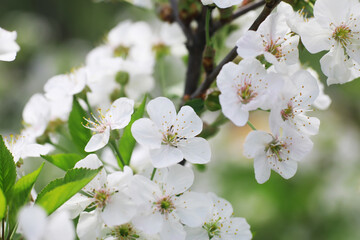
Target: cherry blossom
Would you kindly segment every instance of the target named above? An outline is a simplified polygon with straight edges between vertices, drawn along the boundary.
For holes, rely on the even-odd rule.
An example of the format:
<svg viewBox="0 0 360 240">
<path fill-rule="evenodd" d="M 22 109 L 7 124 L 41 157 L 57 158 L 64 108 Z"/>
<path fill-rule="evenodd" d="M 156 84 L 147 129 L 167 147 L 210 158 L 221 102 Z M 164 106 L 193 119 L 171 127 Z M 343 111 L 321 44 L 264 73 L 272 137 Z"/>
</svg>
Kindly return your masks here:
<svg viewBox="0 0 360 240">
<path fill-rule="evenodd" d="M 268 74 L 260 62 L 255 59 L 246 59 L 237 64 L 230 62 L 223 67 L 217 78 L 217 85 L 221 93 L 219 98 L 223 113 L 228 118 L 237 126 L 243 126 L 247 123 L 249 116 L 249 111 L 255 110 L 259 108 L 268 109 L 273 101 L 277 99 L 275 97 L 280 90 L 281 90 L 283 81 L 280 75 L 273 73 Z"/>
<path fill-rule="evenodd" d="M 159 168 L 167 167 L 177 163 L 185 159 L 191 163 L 196 163 L 203 164 L 210 161 L 211 153 L 209 144 L 204 138 L 196 137 L 202 130 L 202 121 L 191 107 L 187 106 L 183 106 L 177 114 L 173 103 L 168 99 L 164 97 L 159 97 L 150 101 L 147 106 L 147 112 L 150 118 L 143 118 L 134 122 L 131 130 L 134 137 L 138 143 L 150 149 L 150 156 L 154 167 Z"/>
<path fill-rule="evenodd" d="M 286 22 L 286 17 L 284 14 L 276 13 L 272 13 L 259 27 L 257 31 L 248 31 L 237 41 L 237 51 L 238 55 L 244 58 L 249 58 L 259 56 L 263 54 L 265 58 L 269 63 L 274 64 L 277 71 L 280 72 L 284 72 L 287 68 L 284 66 L 294 64 L 298 62 L 298 51 L 297 47 L 299 42 L 299 38 L 297 35 L 293 36 Z"/>
<path fill-rule="evenodd" d="M 244 218 L 233 217 L 233 209 L 231 205 L 227 200 L 220 198 L 214 193 L 209 193 L 206 195 L 211 199 L 212 205 L 211 215 L 207 218 L 201 227 L 195 228 L 186 228 L 187 233 L 186 240 L 194 240 L 192 239 L 200 240 L 206 240 L 210 239 L 215 240 L 221 239 L 244 240 L 250 240 L 252 236 L 249 225 Z"/>
<path fill-rule="evenodd" d="M 280 127 L 288 127 L 297 130 L 301 134 L 313 135 L 318 133 L 320 121 L 317 117 L 309 117 L 305 115 L 307 112 L 311 111 L 311 106 L 319 95 L 319 90 L 317 81 L 310 73 L 304 70 L 300 70 L 291 76 L 285 84 L 282 91 L 279 96 L 279 100 L 272 106 L 269 119 L 271 129 L 274 132 L 279 132 Z"/>
<path fill-rule="evenodd" d="M 313 146 L 312 142 L 307 136 L 302 136 L 292 129 L 284 129 L 281 136 L 277 133 L 275 135 L 261 131 L 252 131 L 246 138 L 244 145 L 244 155 L 249 158 L 254 158 L 254 163 L 255 177 L 258 183 L 263 183 L 268 180 L 272 169 L 286 179 L 293 177 L 297 170 L 297 162 L 304 158 L 311 150 Z"/>
<path fill-rule="evenodd" d="M 199 227 L 203 223 L 210 212 L 210 202 L 207 195 L 188 191 L 194 180 L 194 175 L 191 169 L 179 165 L 175 165 L 169 168 L 158 169 L 153 182 L 147 178 L 140 175 L 135 175 L 128 188 L 132 191 L 133 198 L 138 204 L 138 212 L 132 221 L 135 227 L 148 234 L 154 234 L 159 233 L 162 240 L 170 239 L 179 240 L 185 240 L 186 234 L 182 224 L 192 227 Z"/>
<path fill-rule="evenodd" d="M 102 148 L 108 143 L 110 136 L 111 130 L 120 129 L 124 128 L 130 121 L 133 111 L 134 101 L 130 99 L 126 98 L 119 98 L 112 104 L 110 108 L 105 115 L 98 109 L 99 115 L 97 119 L 94 115 L 93 117 L 95 121 L 89 120 L 91 119 L 86 119 L 88 123 L 85 127 L 91 130 L 95 133 L 91 138 L 85 148 L 85 151 L 92 152 Z"/>
<path fill-rule="evenodd" d="M 328 77 L 327 81 L 328 85 L 332 84 L 348 82 L 360 76 L 360 3 L 356 0 L 346 0 L 342 1 L 330 0 L 317 0 L 314 6 L 314 18 L 311 19 L 298 30 L 302 41 L 307 50 L 312 53 L 316 53 L 325 50 L 330 51 L 322 57 L 320 61 L 323 73 Z"/>
</svg>

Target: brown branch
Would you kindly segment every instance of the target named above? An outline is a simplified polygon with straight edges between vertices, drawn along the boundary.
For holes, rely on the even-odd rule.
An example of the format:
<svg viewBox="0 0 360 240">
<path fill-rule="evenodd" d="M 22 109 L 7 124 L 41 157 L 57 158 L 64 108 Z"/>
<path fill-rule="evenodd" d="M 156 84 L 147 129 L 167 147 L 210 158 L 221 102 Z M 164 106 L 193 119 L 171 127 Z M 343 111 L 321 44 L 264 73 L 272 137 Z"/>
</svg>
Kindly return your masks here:
<svg viewBox="0 0 360 240">
<path fill-rule="evenodd" d="M 185 25 L 183 21 L 180 19 L 178 7 L 178 0 L 170 0 L 171 8 L 174 10 L 172 11 L 176 22 L 178 23 L 187 39 L 187 44 L 190 44 L 191 46 L 194 37 L 193 35 L 190 27 Z"/>
<path fill-rule="evenodd" d="M 232 21 L 243 15 L 252 10 L 256 9 L 261 6 L 265 4 L 266 1 L 265 0 L 261 0 L 259 1 L 253 2 L 246 5 L 242 7 L 236 12 L 232 15 L 231 20 Z M 228 23 L 226 23 L 219 21 L 215 23 L 214 23 L 213 27 L 210 32 L 212 34 L 214 33 L 220 29 L 227 24 Z"/>
<path fill-rule="evenodd" d="M 201 97 L 211 85 L 215 80 L 220 71 L 225 64 L 235 59 L 237 55 L 237 47 L 234 47 L 225 57 L 214 69 L 210 74 L 206 76 L 205 80 L 197 89 L 191 96 L 191 99 L 199 97 Z M 256 31 L 262 22 L 269 16 L 272 11 L 281 1 L 282 0 L 266 0 L 266 3 L 263 10 L 254 22 L 249 29 L 250 30 Z"/>
</svg>

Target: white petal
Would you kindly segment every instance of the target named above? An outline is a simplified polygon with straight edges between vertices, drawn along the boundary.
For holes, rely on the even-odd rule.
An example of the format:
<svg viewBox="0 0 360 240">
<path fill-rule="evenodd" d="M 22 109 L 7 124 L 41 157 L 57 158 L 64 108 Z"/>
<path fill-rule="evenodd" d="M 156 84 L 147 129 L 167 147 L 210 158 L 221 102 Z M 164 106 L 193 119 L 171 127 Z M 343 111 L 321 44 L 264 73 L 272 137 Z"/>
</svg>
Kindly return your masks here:
<svg viewBox="0 0 360 240">
<path fill-rule="evenodd" d="M 258 183 L 261 184 L 265 182 L 269 179 L 271 172 L 271 170 L 268 162 L 266 158 L 265 154 L 263 155 L 259 155 L 254 159 L 254 163 L 255 177 Z"/>
<path fill-rule="evenodd" d="M 152 163 L 155 168 L 159 168 L 168 167 L 173 165 L 183 160 L 184 156 L 182 152 L 182 151 L 177 148 L 167 145 L 161 145 L 160 149 L 151 149 L 150 152 L 151 159 Z"/>
<path fill-rule="evenodd" d="M 240 102 L 238 98 L 234 98 L 230 96 L 224 94 L 220 94 L 219 98 L 221 106 L 222 106 L 222 110 L 225 116 L 231 120 L 236 126 L 242 126 L 246 125 L 247 122 L 249 117 L 249 113 L 247 110 L 243 109 L 243 105 Z"/>
<path fill-rule="evenodd" d="M 252 236 L 249 225 L 244 218 L 241 218 L 235 217 L 230 220 L 223 223 L 223 227 L 221 233 L 221 237 L 224 239 L 248 240 L 252 239 Z"/>
<path fill-rule="evenodd" d="M 35 205 L 31 207 L 25 207 L 21 209 L 18 220 L 19 222 L 19 227 L 22 231 L 27 240 L 40 240 L 42 237 L 46 229 L 47 220 L 46 218 L 46 214 L 45 210 L 40 207 L 36 205 Z"/>
<path fill-rule="evenodd" d="M 88 206 L 94 201 L 90 198 L 86 196 L 79 194 L 75 194 L 74 196 L 67 201 L 61 206 L 59 207 L 57 211 L 66 211 L 70 213 L 70 218 L 74 219 L 75 218 Z"/>
<path fill-rule="evenodd" d="M 70 215 L 66 212 L 55 212 L 57 213 L 51 215 L 47 227 L 46 232 L 43 239 L 46 240 L 74 240 L 75 238 L 75 230 L 73 222 L 70 219 Z"/>
<path fill-rule="evenodd" d="M 184 192 L 188 189 L 190 188 L 194 181 L 194 174 L 192 170 L 190 168 L 186 167 L 177 164 L 170 167 L 168 172 L 164 178 L 163 180 L 164 184 L 165 192 L 169 195 L 175 195 L 180 194 Z"/>
<path fill-rule="evenodd" d="M 193 192 L 186 192 L 178 198 L 176 198 L 174 202 L 176 206 L 176 211 L 182 223 L 190 227 L 197 227 L 202 226 L 205 221 L 207 220 L 210 215 L 211 211 L 211 202 L 209 198 L 206 194 Z"/>
<path fill-rule="evenodd" d="M 133 113 L 134 109 L 134 101 L 130 99 L 126 98 L 120 98 L 113 102 L 109 111 L 109 112 L 106 113 L 106 117 L 105 118 L 109 121 L 111 125 L 111 129 L 119 129 L 123 128 L 130 122 L 132 113 Z"/>
<path fill-rule="evenodd" d="M 193 228 L 192 228 L 185 226 L 184 228 L 186 232 L 186 240 L 209 240 L 209 237 L 207 231 L 201 227 Z"/>
<path fill-rule="evenodd" d="M 142 214 L 133 218 L 132 223 L 133 223 L 135 227 L 148 234 L 155 234 L 159 232 L 160 232 L 163 227 L 163 219 L 162 215 L 158 212 L 151 212 L 147 214 L 143 212 Z"/>
<path fill-rule="evenodd" d="M 238 55 L 244 58 L 250 58 L 255 57 L 260 55 L 264 52 L 264 48 L 262 44 L 263 41 L 258 32 L 249 30 L 251 31 L 248 31 L 238 40 L 236 44 L 238 48 L 237 47 L 237 51 Z"/>
<path fill-rule="evenodd" d="M 278 164 L 276 169 L 273 169 L 280 174 L 283 178 L 288 179 L 294 176 L 297 170 L 297 163 L 298 162 L 289 160 L 290 161 L 284 161 Z"/>
<path fill-rule="evenodd" d="M 265 155 L 264 151 L 265 151 L 266 146 L 273 140 L 273 137 L 268 133 L 261 131 L 253 131 L 248 134 L 248 135 L 245 140 L 244 147 L 243 146 L 244 151 L 244 155 L 248 158 L 253 158 L 259 155 Z"/>
<path fill-rule="evenodd" d="M 162 229 L 160 233 L 161 240 L 185 240 L 186 234 L 186 233 L 183 226 L 180 223 L 176 222 L 171 222 L 165 221 L 167 222 L 164 222 Z"/>
<path fill-rule="evenodd" d="M 152 149 L 155 148 L 159 148 L 161 145 L 162 139 L 162 135 L 158 128 L 153 121 L 147 118 L 143 118 L 134 122 L 131 128 L 131 131 L 133 136 L 138 143 L 144 146 Z"/>
<path fill-rule="evenodd" d="M 174 125 L 175 131 L 179 133 L 180 136 L 188 138 L 193 137 L 199 134 L 202 130 L 203 124 L 201 119 L 200 118 L 190 106 L 183 106 L 180 110 L 178 114 Z"/>
<path fill-rule="evenodd" d="M 109 226 L 114 226 L 123 224 L 129 222 L 135 214 L 137 209 L 135 204 L 131 199 L 130 197 L 121 192 L 119 192 L 114 194 L 110 197 L 110 201 L 105 207 L 105 208 L 100 214 L 105 224 Z"/>
<path fill-rule="evenodd" d="M 207 140 L 204 139 L 199 137 L 194 137 L 196 138 L 190 138 L 186 140 L 182 141 L 178 144 L 178 149 L 183 153 L 183 157 L 188 161 L 195 164 L 204 164 L 210 162 L 211 156 L 211 151 L 210 146 Z"/>
<path fill-rule="evenodd" d="M 330 29 L 326 29 L 320 26 L 314 19 L 310 19 L 308 23 L 301 25 L 303 26 L 299 28 L 299 31 L 301 38 L 302 43 L 304 44 L 307 50 L 311 53 L 316 53 L 325 50 L 329 50 L 331 46 L 330 40 L 329 39 L 332 35 L 332 31 L 331 33 Z"/>
<path fill-rule="evenodd" d="M 322 26 L 327 27 L 328 27 L 330 23 L 335 24 L 333 25 L 337 26 L 341 25 L 344 21 L 344 20 L 348 18 L 349 11 L 351 8 L 351 0 L 344 0 L 340 1 L 334 0 L 324 0 L 320 1 L 316 1 L 314 7 L 314 14 L 315 18 Z"/>
<path fill-rule="evenodd" d="M 173 124 L 176 118 L 176 110 L 174 104 L 167 98 L 163 97 L 159 97 L 157 98 L 152 100 L 148 103 L 147 108 L 147 112 L 151 120 L 156 124 L 159 129 L 164 129 Z"/>
<path fill-rule="evenodd" d="M 213 211 L 211 216 L 213 220 L 215 220 L 216 221 L 220 216 L 222 220 L 227 219 L 228 219 L 232 216 L 233 212 L 233 209 L 231 203 L 224 199 L 217 196 L 216 194 L 210 192 L 206 195 L 212 200 Z"/>
<path fill-rule="evenodd" d="M 97 133 L 92 136 L 86 146 L 85 149 L 86 152 L 94 152 L 102 148 L 107 145 L 108 142 L 110 137 L 110 129 L 108 126 L 105 131 L 102 133 Z"/>
<path fill-rule="evenodd" d="M 80 217 L 78 222 L 76 231 L 78 236 L 80 240 L 94 240 L 98 239 L 101 235 L 101 228 L 103 224 L 101 219 L 98 214 L 98 210 L 95 210 L 91 212 L 84 212 L 80 214 Z"/>
</svg>

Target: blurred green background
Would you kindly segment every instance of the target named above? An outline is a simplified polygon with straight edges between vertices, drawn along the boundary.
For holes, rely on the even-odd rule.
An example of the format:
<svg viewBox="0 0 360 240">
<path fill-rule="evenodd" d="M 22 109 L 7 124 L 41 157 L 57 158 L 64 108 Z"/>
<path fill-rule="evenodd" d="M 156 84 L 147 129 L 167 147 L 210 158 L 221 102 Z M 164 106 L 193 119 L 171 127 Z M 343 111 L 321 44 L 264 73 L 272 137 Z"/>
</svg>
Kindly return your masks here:
<svg viewBox="0 0 360 240">
<path fill-rule="evenodd" d="M 312 239 L 321 240 L 335 240 L 360 239 L 360 79 L 347 84 L 326 87 L 325 91 L 334 101 L 328 111 L 316 111 L 312 115 L 319 117 L 321 121 L 320 134 L 312 138 L 315 142 L 314 149 L 308 157 L 300 163 L 297 174 L 291 180 L 284 180 L 273 172 L 271 178 L 266 184 L 258 185 L 254 177 L 252 161 L 242 157 L 242 144 L 250 128 L 235 128 L 231 123 L 222 126 L 220 134 L 211 140 L 213 158 L 206 171 L 197 173 L 195 189 L 199 191 L 213 191 L 233 204 L 236 216 L 245 217 L 251 226 L 255 239 L 294 240 Z M 135 8 L 125 3 L 116 2 L 104 3 L 95 3 L 89 0 L 2 0 L 0 11 L 0 26 L 5 29 L 18 31 L 18 42 L 21 48 L 15 61 L 10 63 L 0 62 L 0 130 L 1 134 L 16 133 L 21 129 L 21 115 L 23 107 L 32 94 L 42 91 L 44 83 L 52 76 L 70 71 L 74 67 L 81 66 L 84 62 L 87 52 L 102 42 L 107 32 L 121 20 L 125 19 L 142 20 L 154 17 L 150 11 Z M 258 129 L 267 130 L 267 113 L 253 113 L 250 119 Z M 314 56 L 305 52 L 302 60 L 319 71 L 318 61 L 322 54 Z"/>
</svg>

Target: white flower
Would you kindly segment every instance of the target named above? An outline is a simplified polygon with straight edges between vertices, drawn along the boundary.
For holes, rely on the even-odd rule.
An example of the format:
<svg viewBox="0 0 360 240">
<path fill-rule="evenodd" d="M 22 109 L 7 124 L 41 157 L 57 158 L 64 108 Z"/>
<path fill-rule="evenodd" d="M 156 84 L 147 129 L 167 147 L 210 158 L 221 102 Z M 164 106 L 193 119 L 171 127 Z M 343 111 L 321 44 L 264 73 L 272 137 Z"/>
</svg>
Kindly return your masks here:
<svg viewBox="0 0 360 240">
<path fill-rule="evenodd" d="M 22 116 L 25 124 L 26 130 L 29 134 L 35 137 L 41 136 L 44 132 L 50 120 L 51 108 L 49 101 L 41 94 L 34 94 L 26 104 L 24 108 Z"/>
<path fill-rule="evenodd" d="M 73 223 L 70 218 L 69 214 L 66 212 L 57 212 L 48 217 L 44 209 L 36 205 L 22 208 L 19 214 L 19 228 L 24 236 L 27 240 L 75 240 L 75 233 Z"/>
<path fill-rule="evenodd" d="M 31 138 L 29 138 L 25 135 L 17 135 L 15 136 L 11 134 L 9 137 L 4 136 L 5 144 L 9 150 L 12 154 L 14 159 L 15 164 L 16 163 L 21 159 L 19 158 L 23 159 L 29 157 L 40 157 L 41 153 L 43 155 L 48 153 L 48 152 L 52 150 L 52 147 L 48 145 L 41 145 L 31 141 Z"/>
<path fill-rule="evenodd" d="M 269 119 L 271 129 L 273 133 L 279 132 L 280 127 L 284 128 L 287 127 L 297 130 L 301 134 L 313 135 L 318 133 L 320 122 L 318 118 L 305 116 L 306 112 L 311 111 L 311 106 L 318 96 L 319 92 L 318 84 L 315 78 L 308 72 L 304 70 L 300 70 L 291 76 L 286 82 L 277 102 L 272 106 Z"/>
<path fill-rule="evenodd" d="M 328 109 L 331 103 L 332 102 L 330 97 L 324 93 L 324 85 L 320 80 L 318 75 L 317 72 L 310 68 L 305 69 L 317 80 L 317 82 L 319 89 L 319 94 L 318 96 L 313 103 L 313 106 L 317 108 L 317 109 L 324 110 Z"/>
<path fill-rule="evenodd" d="M 220 8 L 228 8 L 232 6 L 241 4 L 244 1 L 242 0 L 201 0 L 202 4 L 206 5 L 213 4 L 213 3 Z"/>
<path fill-rule="evenodd" d="M 99 119 L 94 116 L 95 121 L 91 121 L 90 119 L 85 119 L 90 123 L 85 126 L 91 130 L 95 133 L 91 138 L 85 148 L 85 151 L 92 152 L 102 148 L 108 143 L 110 136 L 111 130 L 120 129 L 124 128 L 131 120 L 131 116 L 133 112 L 134 101 L 130 99 L 126 98 L 119 98 L 112 104 L 110 108 L 104 116 L 100 109 L 99 112 Z"/>
<path fill-rule="evenodd" d="M 107 228 L 106 228 L 104 232 L 105 240 L 160 240 L 160 237 L 157 235 L 149 235 L 136 228 L 133 224 L 129 223 L 121 225 L 118 226 Z"/>
<path fill-rule="evenodd" d="M 159 233 L 162 240 L 172 239 L 173 240 L 185 240 L 185 234 L 182 224 L 192 227 L 197 227 L 201 225 L 209 214 L 210 206 L 210 202 L 206 195 L 187 191 L 193 183 L 194 175 L 191 169 L 179 165 L 175 165 L 169 168 L 158 169 L 155 175 L 154 182 L 140 175 L 135 175 L 128 188 L 133 192 L 132 195 L 135 201 L 139 204 L 138 209 L 138 214 L 133 218 L 132 223 L 139 229 L 148 234 L 154 234 Z"/>
<path fill-rule="evenodd" d="M 249 116 L 249 111 L 255 110 L 259 108 L 267 109 L 271 106 L 271 102 L 276 99 L 275 97 L 282 87 L 283 82 L 281 78 L 278 74 L 272 73 L 268 74 L 260 62 L 255 59 L 244 59 L 237 65 L 231 62 L 225 65 L 224 66 L 218 76 L 217 81 L 217 85 L 221 93 L 219 98 L 223 113 L 228 118 L 237 126 L 243 126 L 247 123 Z"/>
<path fill-rule="evenodd" d="M 259 27 L 257 31 L 247 31 L 244 36 L 239 39 L 237 43 L 237 51 L 238 55 L 244 58 L 249 58 L 258 56 L 263 54 L 266 60 L 267 61 L 275 65 L 276 70 L 279 72 L 284 72 L 287 68 L 284 66 L 294 64 L 298 62 L 298 50 L 297 48 L 299 40 L 299 36 L 291 36 L 291 31 L 286 22 L 286 16 L 279 13 L 272 13 Z"/>
<path fill-rule="evenodd" d="M 328 78 L 327 85 L 338 83 L 346 83 L 360 76 L 360 4 L 358 0 L 346 0 L 342 1 L 332 0 L 317 0 L 314 6 L 314 18 L 310 20 L 299 29 L 299 33 L 303 43 L 309 52 L 316 53 L 325 50 L 330 50 L 320 61 L 322 70 Z"/>
<path fill-rule="evenodd" d="M 211 214 L 206 220 L 201 227 L 195 228 L 186 228 L 187 233 L 186 240 L 208 240 L 209 238 L 213 240 L 227 239 L 236 240 L 250 240 L 252 236 L 249 225 L 244 218 L 233 217 L 233 209 L 231 205 L 227 200 L 220 198 L 214 193 L 208 193 L 208 197 L 212 200 L 212 207 Z"/>
<path fill-rule="evenodd" d="M 86 193 L 85 195 L 77 194 L 64 204 L 61 209 L 69 210 L 73 219 L 80 214 L 80 216 L 77 228 L 77 233 L 80 239 L 95 239 L 101 235 L 101 231 L 102 225 L 113 226 L 120 225 L 129 222 L 136 212 L 136 207 L 127 192 L 127 186 L 133 175 L 132 171 L 129 167 L 125 166 L 123 172 L 120 171 L 107 175 L 104 169 L 87 185 L 82 190 Z M 85 158 L 77 163 L 76 162 L 75 168 L 79 168 L 84 167 L 92 169 L 96 169 L 102 165 L 102 164 L 95 154 L 90 154 Z M 87 208 L 96 208 L 89 212 L 82 212 Z"/>
<path fill-rule="evenodd" d="M 21 49 L 15 41 L 17 36 L 17 34 L 15 31 L 11 32 L 4 30 L 6 29 L 0 28 L 0 61 L 12 61 L 15 59 L 17 52 Z"/>
<path fill-rule="evenodd" d="M 147 106 L 147 112 L 150 118 L 143 118 L 134 122 L 131 130 L 134 137 L 138 143 L 150 149 L 150 154 L 153 165 L 157 168 L 167 167 L 175 164 L 185 159 L 189 162 L 203 164 L 210 161 L 211 153 L 209 143 L 204 139 L 196 136 L 201 132 L 203 123 L 192 108 L 188 106 L 183 106 L 177 114 L 173 103 L 168 99 L 164 97 L 159 97 L 150 101 Z"/>
<path fill-rule="evenodd" d="M 297 167 L 297 162 L 303 158 L 311 151 L 313 144 L 311 140 L 307 137 L 299 135 L 297 132 L 291 129 L 284 129 L 281 137 L 279 134 L 274 135 L 261 131 L 252 131 L 246 138 L 244 145 L 244 155 L 249 158 L 254 158 L 254 163 L 255 177 L 258 183 L 264 183 L 270 178 L 271 169 L 280 174 L 283 178 L 288 179 L 292 177 L 296 173 Z"/>
</svg>

